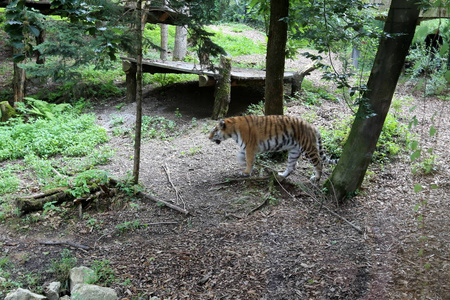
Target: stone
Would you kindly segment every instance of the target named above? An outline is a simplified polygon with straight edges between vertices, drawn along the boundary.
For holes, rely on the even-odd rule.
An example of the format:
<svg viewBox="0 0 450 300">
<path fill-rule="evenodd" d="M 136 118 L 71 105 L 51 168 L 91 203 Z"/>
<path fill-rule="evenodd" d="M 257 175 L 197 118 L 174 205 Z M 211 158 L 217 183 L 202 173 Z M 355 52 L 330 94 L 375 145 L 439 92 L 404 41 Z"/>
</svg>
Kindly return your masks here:
<svg viewBox="0 0 450 300">
<path fill-rule="evenodd" d="M 61 286 L 61 283 L 59 282 L 50 282 L 44 289 L 44 293 L 46 297 L 50 300 L 58 300 Z"/>
<path fill-rule="evenodd" d="M 87 283 L 90 281 L 95 278 L 95 272 L 91 269 L 87 267 L 81 266 L 80 267 L 76 267 L 71 269 L 69 275 L 69 286 L 71 291 L 77 284 Z"/>
<path fill-rule="evenodd" d="M 71 296 L 71 300 L 83 300 L 87 299 L 92 300 L 117 300 L 118 298 L 116 291 L 113 289 L 105 287 L 101 287 L 96 285 L 82 283 L 80 284 L 76 284 L 72 289 Z"/>
<path fill-rule="evenodd" d="M 9 293 L 8 294 L 5 299 L 6 300 L 47 300 L 47 296 L 46 298 L 45 296 L 33 293 L 30 291 L 25 289 L 19 288 L 18 289 Z"/>
</svg>

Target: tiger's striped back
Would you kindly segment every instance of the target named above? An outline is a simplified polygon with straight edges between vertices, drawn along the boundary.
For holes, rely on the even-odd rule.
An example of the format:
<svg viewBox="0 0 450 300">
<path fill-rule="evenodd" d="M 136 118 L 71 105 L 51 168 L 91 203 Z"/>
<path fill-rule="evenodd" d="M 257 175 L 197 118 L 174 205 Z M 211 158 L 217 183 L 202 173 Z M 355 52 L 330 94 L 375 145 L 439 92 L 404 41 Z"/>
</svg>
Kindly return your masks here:
<svg viewBox="0 0 450 300">
<path fill-rule="evenodd" d="M 329 160 L 326 156 L 322 148 L 322 144 L 320 134 L 313 125 L 300 118 L 276 115 L 269 116 L 243 116 L 228 118 L 220 121 L 219 123 L 212 131 L 209 138 L 214 142 L 219 143 L 228 138 L 232 138 L 237 142 L 240 147 L 238 158 L 241 163 L 246 163 L 247 167 L 243 174 L 250 175 L 256 153 L 261 152 L 272 152 L 285 150 L 289 150 L 288 165 L 286 170 L 279 174 L 284 177 L 288 176 L 295 168 L 298 159 L 301 154 L 304 154 L 316 168 L 315 180 L 319 180 L 321 176 L 323 163 L 336 163 L 336 160 Z"/>
</svg>

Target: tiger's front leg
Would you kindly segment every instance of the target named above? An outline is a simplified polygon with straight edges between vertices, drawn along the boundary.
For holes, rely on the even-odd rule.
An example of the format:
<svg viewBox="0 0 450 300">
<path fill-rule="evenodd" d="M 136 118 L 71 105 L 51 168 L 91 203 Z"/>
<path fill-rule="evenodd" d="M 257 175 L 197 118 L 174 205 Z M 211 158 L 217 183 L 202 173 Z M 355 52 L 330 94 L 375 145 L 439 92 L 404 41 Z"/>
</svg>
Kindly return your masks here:
<svg viewBox="0 0 450 300">
<path fill-rule="evenodd" d="M 252 172 L 254 160 L 255 160 L 255 151 L 249 147 L 247 147 L 245 151 L 245 155 L 246 167 L 245 171 L 243 173 L 244 176 L 250 176 Z"/>
<path fill-rule="evenodd" d="M 237 159 L 240 165 L 246 165 L 246 162 L 245 149 L 241 149 L 238 153 L 237 155 Z"/>
</svg>

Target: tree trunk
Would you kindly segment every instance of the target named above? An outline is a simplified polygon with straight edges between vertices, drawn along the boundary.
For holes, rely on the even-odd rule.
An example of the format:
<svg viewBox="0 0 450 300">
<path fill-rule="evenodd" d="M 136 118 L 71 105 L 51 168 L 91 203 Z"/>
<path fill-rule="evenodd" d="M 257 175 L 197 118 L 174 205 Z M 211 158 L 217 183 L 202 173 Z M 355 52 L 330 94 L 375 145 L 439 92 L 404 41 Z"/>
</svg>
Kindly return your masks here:
<svg viewBox="0 0 450 300">
<path fill-rule="evenodd" d="M 221 56 L 220 63 L 221 64 L 220 69 L 220 76 L 217 81 L 215 88 L 215 98 L 213 110 L 212 119 L 218 119 L 222 118 L 227 114 L 229 106 L 231 94 L 231 58 L 229 57 Z"/>
<path fill-rule="evenodd" d="M 163 60 L 167 60 L 168 46 L 168 25 L 166 24 L 160 24 L 161 34 L 161 46 L 160 44 L 161 49 L 160 54 L 160 59 Z"/>
<path fill-rule="evenodd" d="M 174 61 L 178 60 L 182 60 L 185 58 L 187 51 L 187 30 L 185 27 L 181 26 L 177 26 L 176 29 L 175 40 L 173 58 Z"/>
<path fill-rule="evenodd" d="M 160 54 L 160 59 L 163 60 L 167 60 L 168 44 L 168 25 L 166 24 L 160 24 L 161 39 L 161 43 L 160 45 L 161 49 Z M 162 7 L 166 7 L 166 1 L 164 0 L 162 2 Z"/>
<path fill-rule="evenodd" d="M 14 97 L 12 104 L 10 101 L 11 106 L 15 106 L 16 101 L 17 102 L 23 102 L 25 95 L 25 90 L 26 74 L 25 70 L 19 67 L 17 63 L 14 63 L 13 87 Z M 25 59 L 22 63 L 26 63 Z"/>
<path fill-rule="evenodd" d="M 267 49 L 266 70 L 265 97 L 265 115 L 283 115 L 283 99 L 284 77 L 285 55 L 287 36 L 287 30 L 288 28 L 287 21 L 282 18 L 288 18 L 289 6 L 289 0 L 272 0 L 270 3 L 270 20 Z"/>
<path fill-rule="evenodd" d="M 139 177 L 140 163 L 141 138 L 142 116 L 142 41 L 143 31 L 146 21 L 146 13 L 143 13 L 142 6 L 142 0 L 138 0 L 137 5 L 137 24 L 136 28 L 137 34 L 137 61 L 136 84 L 136 115 L 135 134 L 134 157 L 133 176 L 133 180 L 134 184 L 138 184 Z"/>
<path fill-rule="evenodd" d="M 122 63 L 122 68 L 126 75 L 126 99 L 127 103 L 132 103 L 136 101 L 136 88 L 137 84 L 136 79 L 137 68 L 136 64 L 126 60 L 125 59 Z"/>
<path fill-rule="evenodd" d="M 392 0 L 384 30 L 392 38 L 383 38 L 380 42 L 368 83 L 368 91 L 363 94 L 363 99 L 360 105 L 348 139 L 344 147 L 342 155 L 330 178 L 325 185 L 331 194 L 335 194 L 338 200 L 342 202 L 347 196 L 351 196 L 361 185 L 374 151 L 386 117 L 404 62 L 414 34 L 419 14 L 419 7 L 414 0 Z"/>
</svg>

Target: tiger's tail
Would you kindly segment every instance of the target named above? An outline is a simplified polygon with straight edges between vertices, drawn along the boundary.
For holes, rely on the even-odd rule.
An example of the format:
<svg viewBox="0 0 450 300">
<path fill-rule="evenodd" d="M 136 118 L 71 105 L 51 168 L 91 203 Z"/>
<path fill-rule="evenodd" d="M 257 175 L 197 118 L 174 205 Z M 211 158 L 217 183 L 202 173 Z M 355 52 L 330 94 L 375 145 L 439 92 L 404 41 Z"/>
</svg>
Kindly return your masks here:
<svg viewBox="0 0 450 300">
<path fill-rule="evenodd" d="M 323 164 L 330 164 L 334 165 L 338 163 L 339 159 L 332 159 L 328 157 L 322 147 L 322 140 L 320 135 L 319 133 L 318 140 L 319 154 L 322 160 Z"/>
</svg>

